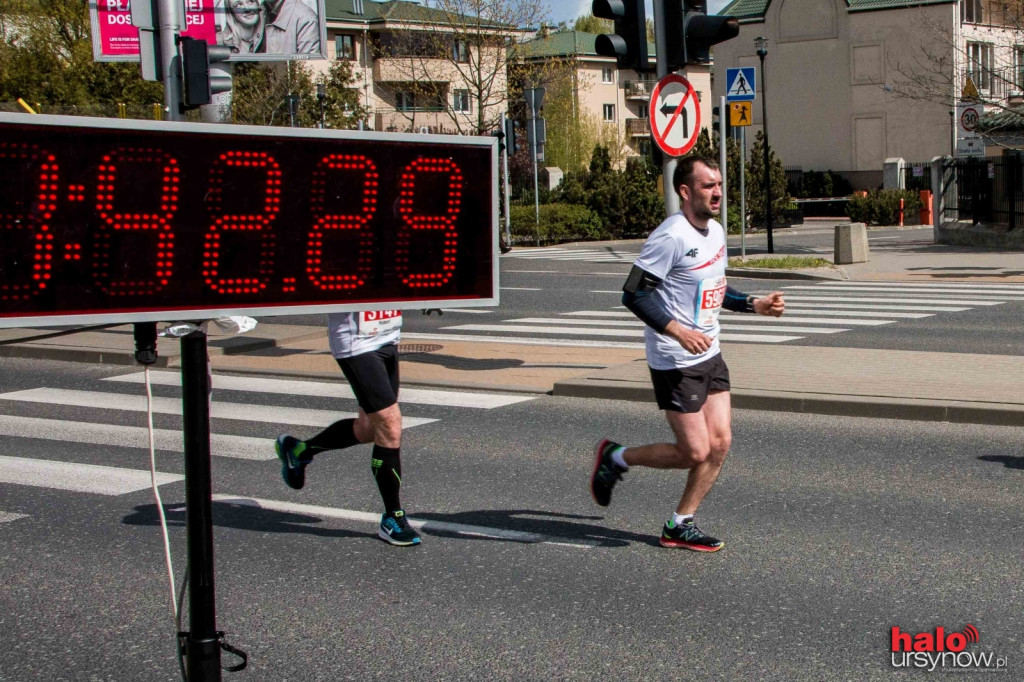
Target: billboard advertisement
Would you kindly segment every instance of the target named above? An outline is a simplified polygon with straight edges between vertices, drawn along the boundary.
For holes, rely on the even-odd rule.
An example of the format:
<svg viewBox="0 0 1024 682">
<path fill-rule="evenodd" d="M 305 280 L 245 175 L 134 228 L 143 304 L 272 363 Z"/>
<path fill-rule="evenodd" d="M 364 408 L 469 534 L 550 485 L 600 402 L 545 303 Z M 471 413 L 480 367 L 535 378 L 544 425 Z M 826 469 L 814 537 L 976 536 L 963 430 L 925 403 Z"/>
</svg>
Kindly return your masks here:
<svg viewBox="0 0 1024 682">
<path fill-rule="evenodd" d="M 276 61 L 326 58 L 326 38 L 324 0 L 183 0 L 185 27 L 181 35 L 203 40 L 210 44 L 229 46 L 233 52 L 230 61 Z M 138 29 L 132 24 L 130 0 L 90 0 L 93 49 L 95 61 L 139 61 Z"/>
</svg>

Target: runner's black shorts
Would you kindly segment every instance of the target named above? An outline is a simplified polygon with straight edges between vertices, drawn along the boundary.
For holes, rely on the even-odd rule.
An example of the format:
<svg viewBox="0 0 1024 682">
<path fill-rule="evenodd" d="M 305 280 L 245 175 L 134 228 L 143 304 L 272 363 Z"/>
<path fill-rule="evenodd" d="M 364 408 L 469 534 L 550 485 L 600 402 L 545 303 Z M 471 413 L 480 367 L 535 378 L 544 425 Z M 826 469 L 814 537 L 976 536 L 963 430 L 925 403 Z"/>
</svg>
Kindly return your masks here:
<svg viewBox="0 0 1024 682">
<path fill-rule="evenodd" d="M 720 352 L 713 357 L 696 365 L 681 369 L 658 370 L 649 367 L 657 402 L 659 409 L 687 413 L 699 412 L 705 404 L 710 391 L 726 391 L 730 389 L 729 370 Z"/>
<path fill-rule="evenodd" d="M 397 344 L 389 343 L 375 350 L 346 358 L 336 358 L 338 364 L 352 388 L 358 403 L 365 413 L 370 414 L 378 412 L 397 403 L 400 383 Z"/>
</svg>

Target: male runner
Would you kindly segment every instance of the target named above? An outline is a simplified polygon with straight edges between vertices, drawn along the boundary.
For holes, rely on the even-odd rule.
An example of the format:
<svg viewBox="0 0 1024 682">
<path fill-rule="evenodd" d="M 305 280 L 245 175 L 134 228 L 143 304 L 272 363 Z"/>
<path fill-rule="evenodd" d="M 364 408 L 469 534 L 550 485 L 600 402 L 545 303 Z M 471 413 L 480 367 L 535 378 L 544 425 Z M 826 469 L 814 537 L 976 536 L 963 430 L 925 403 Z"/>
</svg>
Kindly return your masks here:
<svg viewBox="0 0 1024 682">
<path fill-rule="evenodd" d="M 724 542 L 703 533 L 694 522 L 694 514 L 717 478 L 731 443 L 729 373 L 719 349 L 719 309 L 781 317 L 785 307 L 781 291 L 757 299 L 727 287 L 725 273 L 727 258 L 726 236 L 723 227 L 713 219 L 720 211 L 722 182 L 717 163 L 707 158 L 692 156 L 679 160 L 672 183 L 680 199 L 681 211 L 670 217 L 650 234 L 623 287 L 623 303 L 645 323 L 646 355 L 659 408 L 663 410 L 677 441 L 626 448 L 607 439 L 598 443 L 590 490 L 598 505 L 608 506 L 614 485 L 631 466 L 689 470 L 686 486 L 675 513 L 662 529 L 661 546 L 711 552 L 723 548 Z"/>
<path fill-rule="evenodd" d="M 360 407 L 357 418 L 339 420 L 308 440 L 302 441 L 288 435 L 279 436 L 276 443 L 277 453 L 282 462 L 282 477 L 290 488 L 301 489 L 305 482 L 305 469 L 317 454 L 373 441 L 371 468 L 385 507 L 377 535 L 391 545 L 406 546 L 418 545 L 422 539 L 408 523 L 400 502 L 401 470 L 400 452 L 402 428 L 402 418 L 398 403 L 399 381 L 399 364 L 397 348 L 401 332 L 401 311 L 365 311 L 367 312 L 330 314 L 328 320 L 330 348 L 353 391 Z"/>
</svg>

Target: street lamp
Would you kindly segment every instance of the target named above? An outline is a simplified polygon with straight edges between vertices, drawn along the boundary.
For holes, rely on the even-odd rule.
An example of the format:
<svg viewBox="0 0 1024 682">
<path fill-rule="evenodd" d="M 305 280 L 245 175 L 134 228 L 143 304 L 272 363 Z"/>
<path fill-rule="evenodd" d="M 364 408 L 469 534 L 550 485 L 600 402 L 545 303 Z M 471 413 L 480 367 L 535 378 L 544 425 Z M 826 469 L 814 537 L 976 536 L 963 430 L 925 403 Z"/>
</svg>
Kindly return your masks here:
<svg viewBox="0 0 1024 682">
<path fill-rule="evenodd" d="M 768 40 L 762 36 L 757 36 L 754 41 L 757 53 L 760 59 L 762 84 L 762 114 L 763 138 L 763 159 L 765 179 L 766 220 L 767 240 L 767 247 L 768 253 L 774 253 L 773 246 L 772 217 L 771 176 L 769 161 L 769 151 L 766 106 L 766 87 L 765 58 L 768 52 L 767 47 Z"/>
<path fill-rule="evenodd" d="M 325 115 L 324 106 L 326 95 L 326 85 L 322 82 L 317 84 L 317 97 L 319 104 L 320 126 L 321 130 L 325 128 Z"/>
</svg>

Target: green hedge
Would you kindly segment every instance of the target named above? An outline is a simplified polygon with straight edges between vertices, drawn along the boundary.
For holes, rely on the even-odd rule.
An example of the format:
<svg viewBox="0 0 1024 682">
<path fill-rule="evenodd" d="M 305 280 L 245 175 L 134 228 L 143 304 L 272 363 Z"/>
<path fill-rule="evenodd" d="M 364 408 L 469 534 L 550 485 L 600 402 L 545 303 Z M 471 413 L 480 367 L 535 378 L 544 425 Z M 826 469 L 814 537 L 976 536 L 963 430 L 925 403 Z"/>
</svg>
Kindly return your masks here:
<svg viewBox="0 0 1024 682">
<path fill-rule="evenodd" d="M 511 228 L 513 244 L 532 245 L 537 244 L 538 232 L 541 244 L 551 244 L 572 241 L 607 239 L 600 217 L 587 207 L 575 204 L 554 203 L 539 205 L 539 226 L 537 225 L 534 205 L 511 207 Z"/>
<path fill-rule="evenodd" d="M 907 190 L 873 190 L 865 196 L 855 194 L 850 196 L 846 211 L 852 222 L 861 222 L 871 225 L 897 225 L 899 221 L 900 198 L 904 199 L 904 224 L 918 224 L 920 212 L 922 205 L 918 192 Z"/>
</svg>

